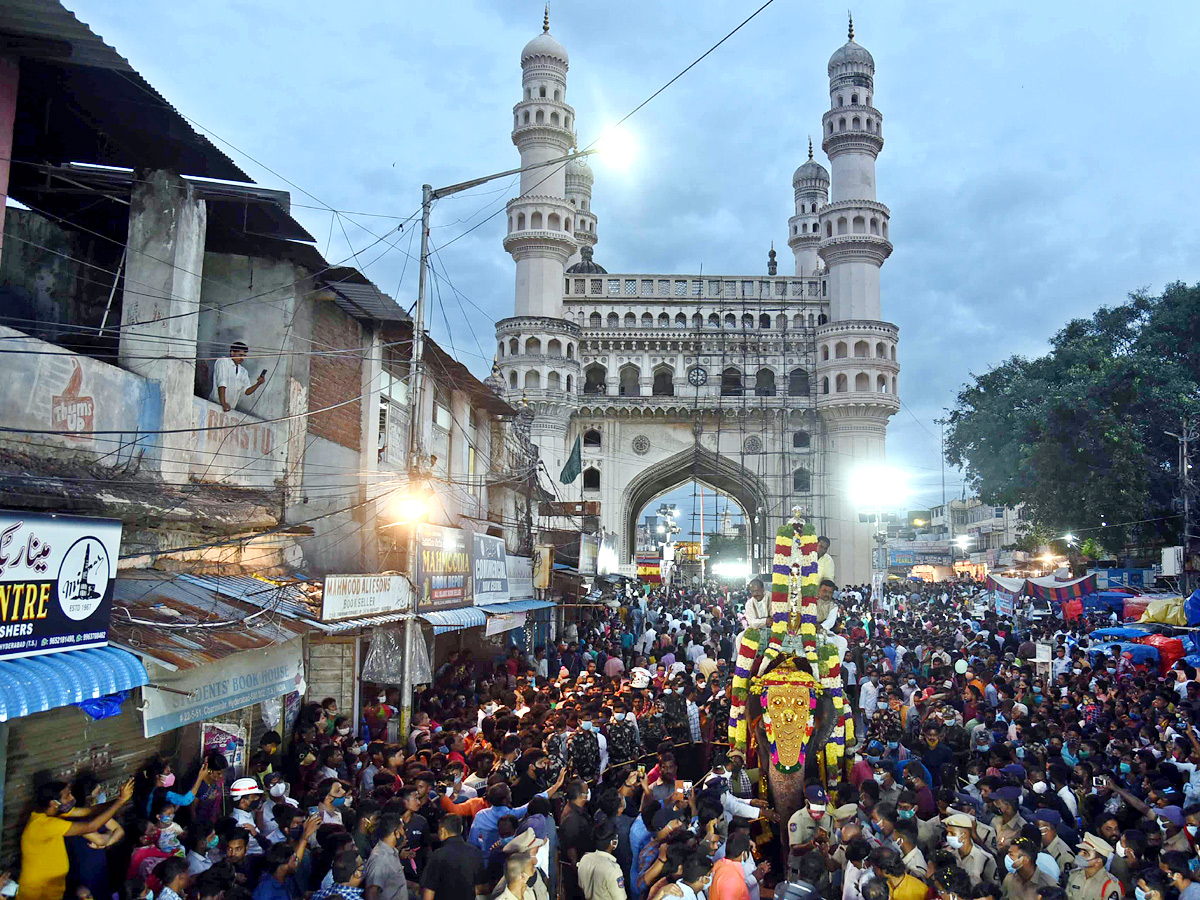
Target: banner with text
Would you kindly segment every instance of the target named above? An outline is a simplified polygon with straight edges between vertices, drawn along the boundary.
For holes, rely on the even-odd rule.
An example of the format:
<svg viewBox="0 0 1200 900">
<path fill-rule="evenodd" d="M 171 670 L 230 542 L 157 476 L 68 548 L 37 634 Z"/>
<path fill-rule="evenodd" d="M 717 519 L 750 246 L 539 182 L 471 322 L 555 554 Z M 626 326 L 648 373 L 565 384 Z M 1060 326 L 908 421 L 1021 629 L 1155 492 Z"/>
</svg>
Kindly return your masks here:
<svg viewBox="0 0 1200 900">
<path fill-rule="evenodd" d="M 147 686 L 142 688 L 145 705 L 143 710 L 144 736 L 148 738 L 175 729 L 294 692 L 303 694 L 305 689 L 301 639 L 296 639 L 260 649 L 242 651 L 210 664 L 188 670 L 170 671 L 147 660 L 146 665 L 152 683 L 168 690 Z"/>
<path fill-rule="evenodd" d="M 407 579 L 399 575 L 364 575 L 330 575 L 325 578 L 322 598 L 321 621 L 326 622 L 390 613 L 410 612 L 412 608 L 412 591 Z"/>
<path fill-rule="evenodd" d="M 468 584 L 472 548 L 468 531 L 429 524 L 420 524 L 417 533 L 417 557 L 414 568 L 417 593 L 416 608 L 417 613 L 458 608 L 469 605 Z"/>
<path fill-rule="evenodd" d="M 116 520 L 0 511 L 0 658 L 26 657 L 106 645 L 122 530 L 121 522 Z"/>
<path fill-rule="evenodd" d="M 510 590 L 505 543 L 502 538 L 476 533 L 473 536 L 473 548 L 471 564 L 473 602 L 476 606 L 509 602 Z"/>
<path fill-rule="evenodd" d="M 533 566 L 533 560 L 527 557 L 507 555 L 506 560 L 510 599 L 514 600 L 531 599 L 535 597 Z"/>
</svg>

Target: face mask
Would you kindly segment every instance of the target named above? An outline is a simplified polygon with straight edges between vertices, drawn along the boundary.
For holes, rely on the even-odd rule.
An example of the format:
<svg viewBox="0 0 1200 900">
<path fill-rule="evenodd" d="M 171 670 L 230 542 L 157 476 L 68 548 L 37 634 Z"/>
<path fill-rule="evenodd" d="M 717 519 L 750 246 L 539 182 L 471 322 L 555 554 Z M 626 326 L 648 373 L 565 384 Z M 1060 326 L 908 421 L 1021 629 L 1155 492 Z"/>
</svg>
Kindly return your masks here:
<svg viewBox="0 0 1200 900">
<path fill-rule="evenodd" d="M 873 774 L 873 780 L 878 784 L 883 785 L 885 781 L 886 775 L 882 773 L 877 772 Z"/>
<path fill-rule="evenodd" d="M 1132 770 L 1131 764 L 1122 761 L 1119 765 L 1119 770 L 1124 774 L 1129 774 Z"/>
<path fill-rule="evenodd" d="M 1147 900 L 1147 892 L 1140 887 L 1135 887 L 1135 896 L 1136 900 Z"/>
<path fill-rule="evenodd" d="M 1077 676 L 1082 674 L 1082 669 L 1080 668 L 1072 668 L 1072 673 Z"/>
<path fill-rule="evenodd" d="M 1012 873 L 1016 871 L 1017 867 L 1012 858 L 1006 855 L 1004 859 L 1005 869 L 1006 867 L 1007 872 Z"/>
<path fill-rule="evenodd" d="M 213 834 L 205 841 L 205 850 L 213 850 L 218 846 L 219 840 L 216 834 Z"/>
<path fill-rule="evenodd" d="M 1118 842 L 1113 850 L 1118 857 L 1123 858 L 1126 856 L 1126 849 L 1122 842 Z"/>
<path fill-rule="evenodd" d="M 825 814 L 825 810 L 819 807 L 814 807 L 810 805 L 809 808 L 809 815 L 815 820 L 820 820 Z"/>
<path fill-rule="evenodd" d="M 898 741 L 888 741 L 888 748 L 892 750 L 898 749 L 899 743 Z"/>
<path fill-rule="evenodd" d="M 340 735 L 348 735 L 350 732 L 350 728 L 348 727 L 337 728 L 337 733 Z"/>
<path fill-rule="evenodd" d="M 1048 789 L 1047 783 L 1043 781 L 1040 781 L 1033 783 L 1032 788 L 1035 793 L 1040 794 L 1046 793 Z"/>
<path fill-rule="evenodd" d="M 155 893 L 151 889 L 145 896 L 142 900 L 155 900 Z"/>
<path fill-rule="evenodd" d="M 158 817 L 159 824 L 163 826 L 168 826 L 173 823 L 174 819 L 174 815 L 163 814 Z"/>
<path fill-rule="evenodd" d="M 333 805 L 336 807 L 343 807 L 346 803 L 346 796 L 342 796 L 333 799 Z"/>
<path fill-rule="evenodd" d="M 162 786 L 169 789 L 174 785 L 175 781 L 175 773 L 171 773 L 164 776 L 162 780 Z"/>
<path fill-rule="evenodd" d="M 1025 748 L 1022 746 L 1018 746 L 1016 749 L 1016 754 L 1017 758 L 1023 759 L 1025 755 Z"/>
<path fill-rule="evenodd" d="M 60 804 L 59 809 L 60 814 L 68 812 L 76 806 L 74 799 L 64 804 Z"/>
<path fill-rule="evenodd" d="M 582 729 L 586 731 L 591 731 L 593 727 L 592 721 L 584 721 L 580 723 Z"/>
<path fill-rule="evenodd" d="M 1090 751 L 1085 750 L 1081 750 L 1078 755 L 1080 759 L 1088 759 L 1091 755 Z"/>
<path fill-rule="evenodd" d="M 960 850 L 963 846 L 963 841 L 961 837 L 954 835 L 949 835 L 946 839 L 947 845 L 954 850 Z"/>
<path fill-rule="evenodd" d="M 904 810 L 897 810 L 898 817 L 902 820 L 908 820 L 913 818 L 915 814 L 915 810 L 909 809 Z"/>
<path fill-rule="evenodd" d="M 971 785 L 975 785 L 979 782 L 980 778 L 979 774 L 973 773 L 969 773 L 967 776 L 967 782 Z"/>
<path fill-rule="evenodd" d="M 1189 835 L 1195 837 L 1200 830 L 1200 826 L 1194 825 L 1187 825 L 1186 830 Z"/>
<path fill-rule="evenodd" d="M 1086 869 L 1090 863 L 1091 860 L 1086 856 L 1081 853 L 1075 855 L 1073 862 L 1075 868 L 1080 869 Z"/>
</svg>

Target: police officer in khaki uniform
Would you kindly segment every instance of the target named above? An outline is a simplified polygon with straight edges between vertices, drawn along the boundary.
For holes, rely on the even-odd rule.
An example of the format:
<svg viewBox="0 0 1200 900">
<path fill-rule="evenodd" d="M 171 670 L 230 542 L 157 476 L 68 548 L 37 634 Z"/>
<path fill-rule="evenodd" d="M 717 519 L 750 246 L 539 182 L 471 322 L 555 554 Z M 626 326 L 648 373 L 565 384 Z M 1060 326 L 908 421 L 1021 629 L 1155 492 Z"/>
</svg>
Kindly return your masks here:
<svg viewBox="0 0 1200 900">
<path fill-rule="evenodd" d="M 975 839 L 975 819 L 961 812 L 947 817 L 944 821 L 947 833 L 946 843 L 955 854 L 957 863 L 967 874 L 974 888 L 985 881 L 992 882 L 996 880 L 997 865 L 994 857 L 980 846 Z"/>
<path fill-rule="evenodd" d="M 595 835 L 597 849 L 584 855 L 579 861 L 577 869 L 579 884 L 586 900 L 627 900 L 623 872 L 614 855 L 618 840 L 617 826 L 611 820 L 605 820 L 596 828 Z"/>
<path fill-rule="evenodd" d="M 827 812 L 828 799 L 825 790 L 817 784 L 807 787 L 805 794 L 806 804 L 794 813 L 788 821 L 788 840 L 791 851 L 788 863 L 789 873 L 793 873 L 800 859 L 812 849 L 817 842 L 827 842 L 831 828 L 827 824 L 828 810 Z"/>
<path fill-rule="evenodd" d="M 1066 887 L 1067 900 L 1123 900 L 1123 888 L 1119 880 L 1105 870 L 1105 862 L 1114 854 L 1114 849 L 1106 840 L 1088 832 L 1077 847 L 1078 852 L 1075 858 L 1076 868 L 1069 874 Z"/>
<path fill-rule="evenodd" d="M 1067 872 L 1074 866 L 1074 855 L 1069 847 L 1058 834 L 1058 830 L 1062 823 L 1061 815 L 1057 810 L 1042 808 L 1033 815 L 1041 836 L 1042 850 L 1053 858 L 1063 873 Z"/>
</svg>

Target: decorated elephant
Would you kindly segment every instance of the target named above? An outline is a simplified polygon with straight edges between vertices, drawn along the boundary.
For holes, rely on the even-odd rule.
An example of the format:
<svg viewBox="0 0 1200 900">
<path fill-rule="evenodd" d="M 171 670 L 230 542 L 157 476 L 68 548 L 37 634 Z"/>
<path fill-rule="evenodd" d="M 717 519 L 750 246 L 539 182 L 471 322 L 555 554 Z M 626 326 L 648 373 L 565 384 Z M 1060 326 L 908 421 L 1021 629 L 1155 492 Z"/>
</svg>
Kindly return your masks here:
<svg viewBox="0 0 1200 900">
<path fill-rule="evenodd" d="M 827 771 L 838 767 L 844 757 L 847 740 L 853 740 L 853 722 L 843 690 L 840 664 L 843 647 L 830 635 L 818 632 L 816 533 L 800 521 L 798 513 L 792 522 L 778 529 L 773 570 L 769 628 L 749 629 L 741 637 L 734 673 L 729 724 L 730 746 L 746 751 L 753 733 L 762 772 L 770 792 L 771 804 L 784 828 L 793 813 L 802 805 L 806 777 L 813 776 L 825 784 Z"/>
</svg>

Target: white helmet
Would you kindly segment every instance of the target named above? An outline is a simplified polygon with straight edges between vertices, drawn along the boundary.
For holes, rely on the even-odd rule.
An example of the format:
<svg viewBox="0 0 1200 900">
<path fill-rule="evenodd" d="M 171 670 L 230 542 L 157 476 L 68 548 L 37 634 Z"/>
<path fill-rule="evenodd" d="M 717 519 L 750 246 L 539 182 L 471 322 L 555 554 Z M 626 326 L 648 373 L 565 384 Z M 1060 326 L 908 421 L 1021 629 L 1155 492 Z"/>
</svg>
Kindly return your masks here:
<svg viewBox="0 0 1200 900">
<path fill-rule="evenodd" d="M 230 789 L 230 794 L 234 799 L 238 799 L 263 793 L 256 779 L 252 777 L 242 777 L 233 782 Z"/>
</svg>

